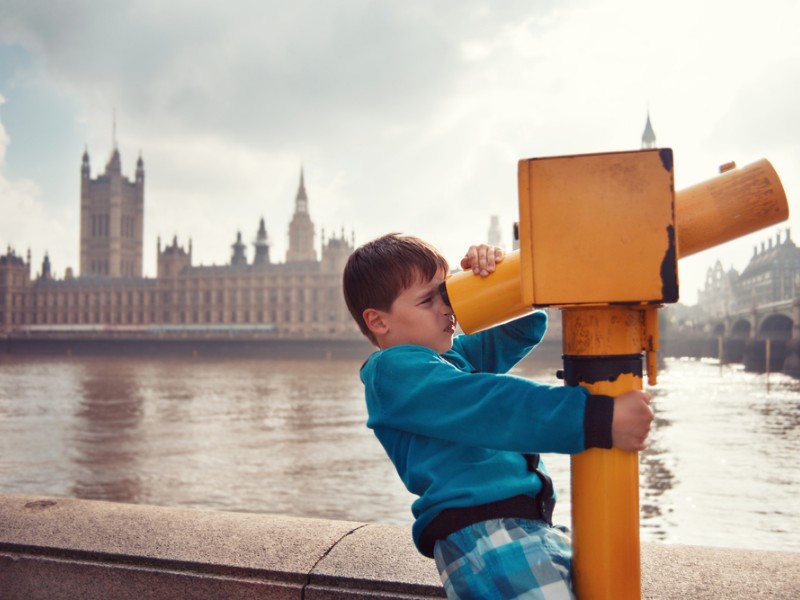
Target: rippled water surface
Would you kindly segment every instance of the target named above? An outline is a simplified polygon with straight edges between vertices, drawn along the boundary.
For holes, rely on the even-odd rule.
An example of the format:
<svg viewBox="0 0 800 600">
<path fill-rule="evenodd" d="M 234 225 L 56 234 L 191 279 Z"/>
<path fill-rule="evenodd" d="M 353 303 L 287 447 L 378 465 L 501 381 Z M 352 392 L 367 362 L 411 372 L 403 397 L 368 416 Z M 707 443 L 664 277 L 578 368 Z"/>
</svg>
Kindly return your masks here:
<svg viewBox="0 0 800 600">
<path fill-rule="evenodd" d="M 357 361 L 301 361 L 222 359 L 73 358 L 64 359 L 0 356 L 0 492 L 100 499 L 128 502 L 410 524 L 412 496 L 403 488 L 377 441 L 363 425 L 366 417 Z M 800 383 L 785 376 L 748 374 L 739 367 L 696 361 L 668 360 L 653 392 L 656 420 L 649 449 L 641 455 L 642 539 L 681 543 L 800 551 L 800 452 Z M 569 457 L 545 457 L 561 497 L 555 519 L 569 523 Z M 555 365 L 528 361 L 516 369 L 516 374 L 554 383 Z"/>
</svg>

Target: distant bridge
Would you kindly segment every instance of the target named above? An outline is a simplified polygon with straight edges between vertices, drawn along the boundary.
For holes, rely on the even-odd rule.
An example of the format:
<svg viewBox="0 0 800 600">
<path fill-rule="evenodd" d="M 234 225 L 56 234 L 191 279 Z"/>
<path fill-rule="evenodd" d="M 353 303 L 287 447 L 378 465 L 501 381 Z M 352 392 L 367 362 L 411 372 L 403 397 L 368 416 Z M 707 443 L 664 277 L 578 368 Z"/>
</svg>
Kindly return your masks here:
<svg viewBox="0 0 800 600">
<path fill-rule="evenodd" d="M 677 334 L 673 337 L 667 336 L 666 346 L 667 354 L 717 358 L 726 363 L 743 363 L 746 369 L 757 372 L 772 371 L 781 371 L 800 378 L 800 297 L 760 305 L 730 313 L 722 317 L 712 317 L 707 320 L 706 335 L 695 335 Z"/>
<path fill-rule="evenodd" d="M 736 339 L 755 339 L 788 340 L 792 338 L 795 327 L 800 327 L 800 298 L 795 298 L 762 305 L 738 311 L 721 318 L 710 318 L 711 333 L 715 338 L 720 336 Z"/>
</svg>

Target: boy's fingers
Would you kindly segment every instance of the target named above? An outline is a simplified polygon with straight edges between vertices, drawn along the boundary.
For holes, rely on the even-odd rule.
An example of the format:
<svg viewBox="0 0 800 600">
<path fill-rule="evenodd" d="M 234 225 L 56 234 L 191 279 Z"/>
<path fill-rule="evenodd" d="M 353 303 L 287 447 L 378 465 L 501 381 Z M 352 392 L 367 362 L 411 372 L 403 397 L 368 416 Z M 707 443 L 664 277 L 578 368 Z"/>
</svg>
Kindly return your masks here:
<svg viewBox="0 0 800 600">
<path fill-rule="evenodd" d="M 470 246 L 465 255 L 461 261 L 461 265 L 464 270 L 473 268 L 477 261 L 477 250 L 475 246 Z"/>
<path fill-rule="evenodd" d="M 484 244 L 476 246 L 470 246 L 465 255 L 461 260 L 461 266 L 463 270 L 471 269 L 474 273 L 482 276 L 486 276 L 494 271 L 497 263 L 502 261 L 505 255 L 502 249 Z"/>
<path fill-rule="evenodd" d="M 494 253 L 490 251 L 489 247 L 484 245 L 481 249 L 482 259 L 482 275 L 485 271 L 488 275 L 488 272 L 494 271 L 495 264 Z"/>
</svg>

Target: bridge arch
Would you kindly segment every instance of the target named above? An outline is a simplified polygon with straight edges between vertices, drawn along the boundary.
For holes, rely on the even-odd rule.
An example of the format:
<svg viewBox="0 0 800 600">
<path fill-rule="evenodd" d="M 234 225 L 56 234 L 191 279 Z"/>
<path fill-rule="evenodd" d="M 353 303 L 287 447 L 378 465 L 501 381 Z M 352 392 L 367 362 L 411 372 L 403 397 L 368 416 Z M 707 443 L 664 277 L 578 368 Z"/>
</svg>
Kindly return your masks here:
<svg viewBox="0 0 800 600">
<path fill-rule="evenodd" d="M 785 315 L 780 313 L 774 313 L 767 316 L 761 320 L 758 329 L 758 337 L 761 339 L 769 338 L 779 340 L 786 340 L 790 339 L 792 335 L 793 323 L 792 319 Z"/>
<path fill-rule="evenodd" d="M 711 334 L 715 337 L 724 336 L 726 332 L 725 324 L 726 323 L 722 322 L 711 323 Z"/>
<path fill-rule="evenodd" d="M 751 324 L 748 320 L 744 319 L 740 319 L 735 322 L 731 328 L 730 333 L 730 337 L 737 338 L 741 338 L 746 339 L 750 337 L 751 328 Z"/>
</svg>

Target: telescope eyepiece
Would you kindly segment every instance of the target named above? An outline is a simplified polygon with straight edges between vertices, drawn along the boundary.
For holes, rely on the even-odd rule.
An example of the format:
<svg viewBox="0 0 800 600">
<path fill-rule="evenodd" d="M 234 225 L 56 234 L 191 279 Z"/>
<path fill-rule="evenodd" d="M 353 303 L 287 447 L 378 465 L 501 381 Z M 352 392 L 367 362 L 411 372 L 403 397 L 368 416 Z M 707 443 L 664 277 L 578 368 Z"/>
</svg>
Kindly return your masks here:
<svg viewBox="0 0 800 600">
<path fill-rule="evenodd" d="M 446 306 L 452 309 L 452 306 L 447 291 L 446 282 L 443 282 L 439 285 L 438 290 Z"/>
</svg>

